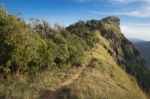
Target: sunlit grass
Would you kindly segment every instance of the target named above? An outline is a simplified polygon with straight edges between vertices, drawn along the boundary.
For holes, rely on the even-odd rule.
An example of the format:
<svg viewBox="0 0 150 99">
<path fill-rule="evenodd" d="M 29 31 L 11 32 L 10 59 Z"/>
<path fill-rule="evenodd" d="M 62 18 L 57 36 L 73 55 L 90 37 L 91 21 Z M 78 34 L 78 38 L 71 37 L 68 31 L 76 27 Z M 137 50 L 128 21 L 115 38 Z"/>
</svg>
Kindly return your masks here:
<svg viewBox="0 0 150 99">
<path fill-rule="evenodd" d="M 66 99 L 146 99 L 146 97 L 140 89 L 137 84 L 135 79 L 120 68 L 113 59 L 108 53 L 102 46 L 101 44 L 97 44 L 97 47 L 92 49 L 91 51 L 86 53 L 83 60 L 86 65 L 89 61 L 90 63 L 87 68 L 80 77 L 80 79 L 75 82 L 72 86 L 67 87 L 67 90 L 64 96 L 65 98 Z M 106 43 L 108 42 L 104 42 L 102 43 Z"/>
<path fill-rule="evenodd" d="M 88 51 L 84 53 L 84 55 L 80 58 L 79 63 L 80 65 L 84 65 L 88 66 L 86 68 L 79 77 L 71 86 L 67 86 L 65 90 L 59 94 L 62 94 L 62 99 L 146 99 L 146 98 L 142 91 L 141 91 L 136 83 L 136 81 L 133 77 L 129 75 L 118 66 L 112 57 L 108 52 L 107 49 L 111 50 L 108 41 L 99 35 L 99 32 L 97 32 L 97 35 L 99 39 L 99 42 L 95 47 Z M 79 72 L 80 66 L 78 67 L 68 65 L 65 65 L 61 66 L 50 68 L 44 71 L 40 71 L 35 73 L 31 73 L 24 75 L 9 75 L 7 79 L 3 80 L 0 81 L 0 94 L 1 96 L 5 95 L 7 99 L 35 99 L 39 97 L 41 93 L 45 90 L 53 90 L 62 83 L 73 77 L 73 76 Z"/>
</svg>

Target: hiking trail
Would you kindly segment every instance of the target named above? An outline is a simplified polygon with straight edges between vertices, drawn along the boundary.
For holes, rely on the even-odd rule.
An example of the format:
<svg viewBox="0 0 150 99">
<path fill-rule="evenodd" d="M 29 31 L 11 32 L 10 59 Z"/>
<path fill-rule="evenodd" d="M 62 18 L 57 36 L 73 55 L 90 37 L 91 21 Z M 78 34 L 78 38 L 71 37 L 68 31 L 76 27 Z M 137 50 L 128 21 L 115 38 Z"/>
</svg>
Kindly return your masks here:
<svg viewBox="0 0 150 99">
<path fill-rule="evenodd" d="M 88 66 L 86 65 L 82 65 L 80 68 L 78 73 L 76 74 L 71 78 L 65 81 L 60 85 L 58 86 L 53 90 L 47 90 L 44 92 L 42 94 L 39 98 L 40 99 L 60 99 L 59 96 L 59 95 L 63 90 L 64 89 L 68 86 L 72 85 L 79 77 L 83 72 L 86 68 Z"/>
</svg>

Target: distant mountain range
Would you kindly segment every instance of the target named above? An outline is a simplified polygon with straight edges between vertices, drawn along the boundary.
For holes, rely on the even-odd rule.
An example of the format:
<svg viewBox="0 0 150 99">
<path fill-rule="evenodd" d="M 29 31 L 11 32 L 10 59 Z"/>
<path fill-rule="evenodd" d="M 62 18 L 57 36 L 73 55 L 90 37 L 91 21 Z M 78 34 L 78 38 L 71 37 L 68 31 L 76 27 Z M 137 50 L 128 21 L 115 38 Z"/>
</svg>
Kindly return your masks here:
<svg viewBox="0 0 150 99">
<path fill-rule="evenodd" d="M 138 43 L 142 42 L 146 42 L 146 41 L 141 39 L 135 38 L 129 38 L 130 41 L 135 44 Z"/>
<path fill-rule="evenodd" d="M 133 38 L 129 38 L 129 39 L 141 53 L 142 54 L 144 59 L 145 59 L 146 63 L 147 66 L 150 67 L 150 41 L 146 41 L 139 39 Z"/>
</svg>

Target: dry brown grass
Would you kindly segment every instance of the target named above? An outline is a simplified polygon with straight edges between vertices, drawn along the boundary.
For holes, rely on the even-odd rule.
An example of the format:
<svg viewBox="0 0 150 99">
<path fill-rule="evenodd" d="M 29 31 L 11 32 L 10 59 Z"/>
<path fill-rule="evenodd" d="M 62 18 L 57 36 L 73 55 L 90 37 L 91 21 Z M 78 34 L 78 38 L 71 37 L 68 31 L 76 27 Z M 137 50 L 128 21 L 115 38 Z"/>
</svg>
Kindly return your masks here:
<svg viewBox="0 0 150 99">
<path fill-rule="evenodd" d="M 146 97 L 140 89 L 137 84 L 135 79 L 120 68 L 109 54 L 102 45 L 107 43 L 106 40 L 103 39 L 103 41 L 100 45 L 100 43 L 94 48 L 91 51 L 86 53 L 83 59 L 83 62 L 86 64 L 90 62 L 91 60 L 91 62 L 83 73 L 77 81 L 72 85 L 67 87 L 66 90 L 67 91 L 62 92 L 62 95 L 64 95 L 63 99 L 146 99 Z"/>
</svg>

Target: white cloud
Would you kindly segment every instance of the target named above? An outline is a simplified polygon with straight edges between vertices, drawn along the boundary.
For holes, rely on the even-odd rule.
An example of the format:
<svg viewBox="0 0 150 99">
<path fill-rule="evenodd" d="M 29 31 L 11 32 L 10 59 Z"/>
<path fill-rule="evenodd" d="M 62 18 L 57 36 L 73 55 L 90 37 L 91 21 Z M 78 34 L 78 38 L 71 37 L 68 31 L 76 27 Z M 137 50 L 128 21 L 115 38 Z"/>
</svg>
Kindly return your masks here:
<svg viewBox="0 0 150 99">
<path fill-rule="evenodd" d="M 150 27 L 150 23 L 138 23 L 140 24 L 135 24 L 135 26 L 139 26 Z"/>
<path fill-rule="evenodd" d="M 139 2 L 150 3 L 150 0 L 108 0 L 106 1 L 117 3 L 128 3 Z M 99 1 L 100 1 L 101 0 L 99 0 Z"/>
<path fill-rule="evenodd" d="M 150 7 L 143 7 L 139 8 L 139 10 L 135 10 L 127 12 L 105 12 L 107 13 L 102 12 L 92 11 L 88 11 L 89 13 L 97 15 L 109 15 L 122 16 L 128 16 L 142 18 L 150 18 Z"/>
<path fill-rule="evenodd" d="M 129 25 L 121 26 L 121 30 L 124 35 L 129 38 L 137 38 L 145 40 L 150 41 L 150 37 L 149 34 L 150 36 L 149 26 L 145 26 L 143 23 L 143 26 L 131 25 Z"/>
<path fill-rule="evenodd" d="M 150 7 L 143 7 L 138 10 L 133 11 L 126 13 L 127 16 L 131 16 L 143 18 L 150 18 Z"/>
<path fill-rule="evenodd" d="M 111 13 L 107 12 L 103 12 L 93 11 L 88 11 L 89 13 L 97 15 L 122 15 L 124 13 L 115 13 L 109 12 Z"/>
<path fill-rule="evenodd" d="M 150 4 L 150 0 L 142 0 L 140 1 L 149 2 Z"/>
<path fill-rule="evenodd" d="M 138 0 L 109 0 L 107 1 L 119 4 L 127 4 L 132 2 L 136 2 Z"/>
<path fill-rule="evenodd" d="M 150 0 L 105 0 L 106 1 L 104 2 L 109 2 L 117 4 L 126 4 L 130 3 L 137 2 L 149 3 L 150 5 Z M 75 1 L 80 2 L 80 3 L 84 2 L 97 1 L 104 1 L 104 0 L 72 0 Z"/>
<path fill-rule="evenodd" d="M 132 4 L 137 3 L 139 6 L 137 8 L 133 8 L 132 10 L 132 8 L 129 10 L 126 9 L 126 11 L 124 10 L 117 12 L 119 11 L 113 11 L 113 13 L 111 9 L 110 8 L 110 12 L 105 12 L 107 11 L 101 12 L 92 10 L 87 12 L 89 12 L 89 13 L 97 15 L 103 15 L 110 16 L 108 15 L 124 16 L 134 17 L 141 18 L 149 18 L 150 20 L 150 0 L 105 0 L 106 2 L 115 4 L 119 5 L 118 4 L 122 5 L 123 4 L 129 4 L 134 3 Z M 137 38 L 150 41 L 150 25 L 148 22 L 147 24 L 139 23 L 140 24 L 126 25 L 121 26 L 122 34 L 123 32 L 126 37 L 134 38 Z M 85 0 L 82 2 L 97 1 L 104 1 L 102 0 Z M 99 3 L 97 3 L 96 7 L 102 7 L 97 4 Z"/>
</svg>

